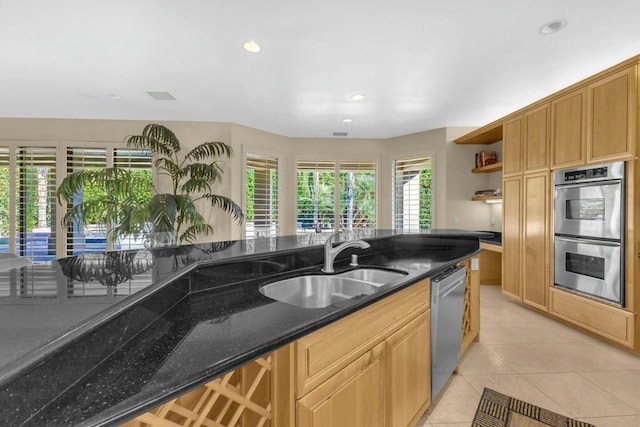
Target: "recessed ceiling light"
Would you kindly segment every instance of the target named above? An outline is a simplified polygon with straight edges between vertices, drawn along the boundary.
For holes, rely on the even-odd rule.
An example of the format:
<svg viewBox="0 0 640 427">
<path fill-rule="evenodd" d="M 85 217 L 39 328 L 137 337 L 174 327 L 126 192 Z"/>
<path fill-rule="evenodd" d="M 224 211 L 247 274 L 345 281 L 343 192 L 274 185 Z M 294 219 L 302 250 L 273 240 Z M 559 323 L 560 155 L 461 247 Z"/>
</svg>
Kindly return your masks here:
<svg viewBox="0 0 640 427">
<path fill-rule="evenodd" d="M 353 119 L 351 118 L 343 118 L 342 121 L 344 123 L 349 123 L 353 122 Z"/>
<path fill-rule="evenodd" d="M 176 100 L 176 98 L 172 96 L 169 92 L 163 91 L 147 91 L 146 93 L 156 100 Z"/>
<path fill-rule="evenodd" d="M 261 49 L 260 45 L 256 42 L 251 40 L 250 41 L 246 41 L 243 45 L 244 49 L 249 52 L 254 53 L 258 53 Z"/>
<path fill-rule="evenodd" d="M 115 94 L 107 94 L 106 96 L 111 99 L 114 100 L 118 100 L 122 99 L 122 96 Z"/>
<path fill-rule="evenodd" d="M 365 96 L 364 94 L 355 94 L 350 98 L 354 101 L 360 101 L 364 100 Z"/>
<path fill-rule="evenodd" d="M 563 29 L 567 26 L 567 21 L 565 20 L 557 20 L 548 23 L 543 26 L 539 29 L 539 32 L 543 35 L 549 35 L 557 32 Z"/>
</svg>

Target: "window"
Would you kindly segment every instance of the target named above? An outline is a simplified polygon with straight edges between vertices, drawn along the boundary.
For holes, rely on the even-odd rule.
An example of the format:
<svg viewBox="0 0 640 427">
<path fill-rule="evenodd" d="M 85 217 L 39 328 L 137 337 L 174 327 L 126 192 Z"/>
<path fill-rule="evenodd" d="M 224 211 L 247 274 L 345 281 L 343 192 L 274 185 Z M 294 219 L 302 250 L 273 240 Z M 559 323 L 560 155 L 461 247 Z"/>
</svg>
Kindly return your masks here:
<svg viewBox="0 0 640 427">
<path fill-rule="evenodd" d="M 431 229 L 432 225 L 432 174 L 430 157 L 419 157 L 417 158 L 395 159 L 393 169 L 393 200 L 394 228 L 405 231 L 424 230 Z"/>
<path fill-rule="evenodd" d="M 28 257 L 35 263 L 53 260 L 56 256 L 56 229 L 55 225 L 57 220 L 55 195 L 56 189 L 56 147 L 20 147 L 17 151 L 17 169 L 16 173 L 17 189 L 17 225 L 16 254 Z"/>
<path fill-rule="evenodd" d="M 11 221 L 12 216 L 11 207 L 11 194 L 13 193 L 11 189 L 10 170 L 10 153 L 8 148 L 4 147 L 0 147 L 0 253 L 14 252 L 10 245 L 10 241 L 9 236 L 12 234 L 11 229 L 12 222 Z"/>
<path fill-rule="evenodd" d="M 375 228 L 376 222 L 376 203 L 375 162 L 340 162 L 340 228 L 347 230 L 362 228 Z"/>
<path fill-rule="evenodd" d="M 57 186 L 64 175 L 86 168 L 104 168 L 112 165 L 130 169 L 144 177 L 145 184 L 136 193 L 136 197 L 150 198 L 152 185 L 151 169 L 152 161 L 150 154 L 134 150 L 115 148 L 116 144 L 105 143 L 101 148 L 74 147 L 64 148 L 62 143 L 39 146 L 21 146 L 17 143 L 8 143 L 0 148 L 0 252 L 17 254 L 28 257 L 35 263 L 47 262 L 56 258 L 87 252 L 100 252 L 106 250 L 106 231 L 98 226 L 99 218 L 90 219 L 87 224 L 75 224 L 59 237 L 56 231 L 60 226 L 62 214 L 57 207 L 56 192 Z M 128 240 L 115 243 L 114 249 L 124 249 L 142 246 L 142 242 Z M 83 193 L 97 193 L 100 189 L 88 188 Z M 82 200 L 85 194 L 79 194 L 77 200 Z M 61 236 L 64 241 L 59 243 Z"/>
<path fill-rule="evenodd" d="M 278 162 L 276 158 L 251 154 L 247 154 L 246 160 L 245 199 L 245 235 L 247 239 L 262 237 L 274 237 L 279 235 L 278 218 Z"/>
<path fill-rule="evenodd" d="M 140 182 L 144 182 L 134 192 L 136 198 L 143 202 L 150 200 L 152 193 L 152 178 L 151 165 L 152 159 L 150 154 L 139 150 L 94 148 L 67 148 L 67 174 L 87 169 L 101 169 L 111 166 L 128 169 L 135 175 L 141 178 Z M 108 245 L 107 240 L 108 231 L 99 215 L 91 218 L 85 218 L 85 224 L 76 223 L 69 227 L 67 234 L 67 256 L 76 255 L 82 253 L 89 253 L 102 252 L 107 249 L 134 249 L 143 247 L 143 240 L 128 236 Z M 104 189 L 99 186 L 84 187 L 83 192 L 74 198 L 74 202 L 81 202 L 85 197 L 89 198 L 104 197 Z"/>
<path fill-rule="evenodd" d="M 376 228 L 376 199 L 375 162 L 341 162 L 337 163 L 332 161 L 298 161 L 297 166 L 297 226 L 298 234 L 309 232 L 331 232 L 337 229 Z"/>
</svg>

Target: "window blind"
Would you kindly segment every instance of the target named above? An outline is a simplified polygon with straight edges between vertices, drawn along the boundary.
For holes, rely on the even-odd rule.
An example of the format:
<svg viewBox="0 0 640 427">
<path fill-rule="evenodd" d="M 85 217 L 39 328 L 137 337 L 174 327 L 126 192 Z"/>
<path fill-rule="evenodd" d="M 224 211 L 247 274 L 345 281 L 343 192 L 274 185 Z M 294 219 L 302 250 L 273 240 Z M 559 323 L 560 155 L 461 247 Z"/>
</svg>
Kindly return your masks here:
<svg viewBox="0 0 640 427">
<path fill-rule="evenodd" d="M 335 201 L 335 188 L 336 166 L 334 161 L 297 161 L 297 214 L 296 218 L 298 234 L 316 231 L 323 231 L 332 232 L 335 226 L 335 215 L 334 211 Z"/>
<path fill-rule="evenodd" d="M 268 237 L 274 237 L 279 235 L 278 214 L 278 162 L 276 158 L 252 154 L 247 154 L 246 161 L 245 200 L 245 238 Z"/>
<path fill-rule="evenodd" d="M 85 218 L 84 223 L 75 223 L 67 227 L 66 251 L 68 256 L 96 252 L 101 252 L 107 250 L 107 230 L 105 225 L 101 223 L 101 218 Z M 107 167 L 107 149 L 71 148 L 67 148 L 67 173 L 70 174 L 83 170 L 92 169 L 99 170 Z M 82 193 L 75 195 L 73 199 L 74 205 L 83 201 L 85 194 L 90 195 L 103 195 L 105 191 L 101 188 L 85 188 Z"/>
<path fill-rule="evenodd" d="M 11 188 L 10 187 L 11 182 L 10 177 L 10 152 L 8 147 L 0 147 L 0 253 L 6 253 L 10 252 L 10 243 L 12 210 L 10 203 Z"/>
<path fill-rule="evenodd" d="M 56 258 L 56 240 L 55 225 L 57 220 L 56 213 L 55 191 L 57 186 L 56 177 L 56 147 L 19 147 L 17 158 L 17 197 L 17 225 L 18 233 L 16 245 L 17 254 L 31 258 L 34 263 L 49 261 Z"/>
<path fill-rule="evenodd" d="M 340 228 L 346 230 L 361 228 L 376 228 L 376 189 L 375 170 L 376 166 L 375 162 L 340 162 L 339 168 L 340 178 L 340 191 L 339 195 L 340 213 Z"/>
<path fill-rule="evenodd" d="M 396 159 L 393 166 L 393 202 L 394 228 L 406 231 L 431 229 L 432 216 L 432 190 L 431 157 L 417 157 L 416 158 Z"/>
</svg>

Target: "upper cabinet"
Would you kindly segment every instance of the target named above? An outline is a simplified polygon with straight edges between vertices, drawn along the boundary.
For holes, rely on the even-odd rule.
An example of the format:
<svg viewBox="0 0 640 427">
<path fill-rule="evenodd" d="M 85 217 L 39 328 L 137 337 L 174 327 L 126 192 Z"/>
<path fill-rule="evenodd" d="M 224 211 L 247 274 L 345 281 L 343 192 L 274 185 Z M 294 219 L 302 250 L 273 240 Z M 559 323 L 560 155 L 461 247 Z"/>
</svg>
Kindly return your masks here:
<svg viewBox="0 0 640 427">
<path fill-rule="evenodd" d="M 503 175 L 507 177 L 525 173 L 533 173 L 599 163 L 634 159 L 636 155 L 638 124 L 638 105 L 640 100 L 638 90 L 638 71 L 640 55 L 598 74 L 459 138 L 454 141 L 461 144 L 486 144 L 496 142 L 503 138 Z"/>
<path fill-rule="evenodd" d="M 503 176 L 505 177 L 518 174 L 522 172 L 522 139 L 523 135 L 522 116 L 521 116 L 506 122 L 503 129 Z"/>
<path fill-rule="evenodd" d="M 637 93 L 637 66 L 634 65 L 592 83 L 588 85 L 587 152 L 587 163 L 600 163 L 631 158 L 635 156 L 636 142 L 637 107 L 638 100 Z"/>
<path fill-rule="evenodd" d="M 551 101 L 551 169 L 572 167 L 586 164 L 586 138 L 587 106 L 587 89 L 583 88 L 569 93 Z"/>
<path fill-rule="evenodd" d="M 536 172 L 548 170 L 549 166 L 548 154 L 549 150 L 549 105 L 548 103 L 524 113 L 524 132 L 523 145 L 524 143 L 523 156 L 524 172 Z"/>
</svg>

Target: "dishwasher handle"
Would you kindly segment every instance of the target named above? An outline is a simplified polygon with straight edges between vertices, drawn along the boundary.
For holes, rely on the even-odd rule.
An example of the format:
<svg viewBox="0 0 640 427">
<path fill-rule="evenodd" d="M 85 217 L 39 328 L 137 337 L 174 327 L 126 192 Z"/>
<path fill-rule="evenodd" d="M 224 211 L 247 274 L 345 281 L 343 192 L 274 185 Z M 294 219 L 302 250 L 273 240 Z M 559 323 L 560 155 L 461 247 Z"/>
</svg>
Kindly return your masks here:
<svg viewBox="0 0 640 427">
<path fill-rule="evenodd" d="M 462 266 L 458 266 L 442 274 L 437 276 L 431 281 L 432 285 L 432 294 L 437 295 L 443 295 L 448 294 L 450 290 L 456 287 L 460 282 L 465 280 L 466 274 L 466 267 Z"/>
</svg>

